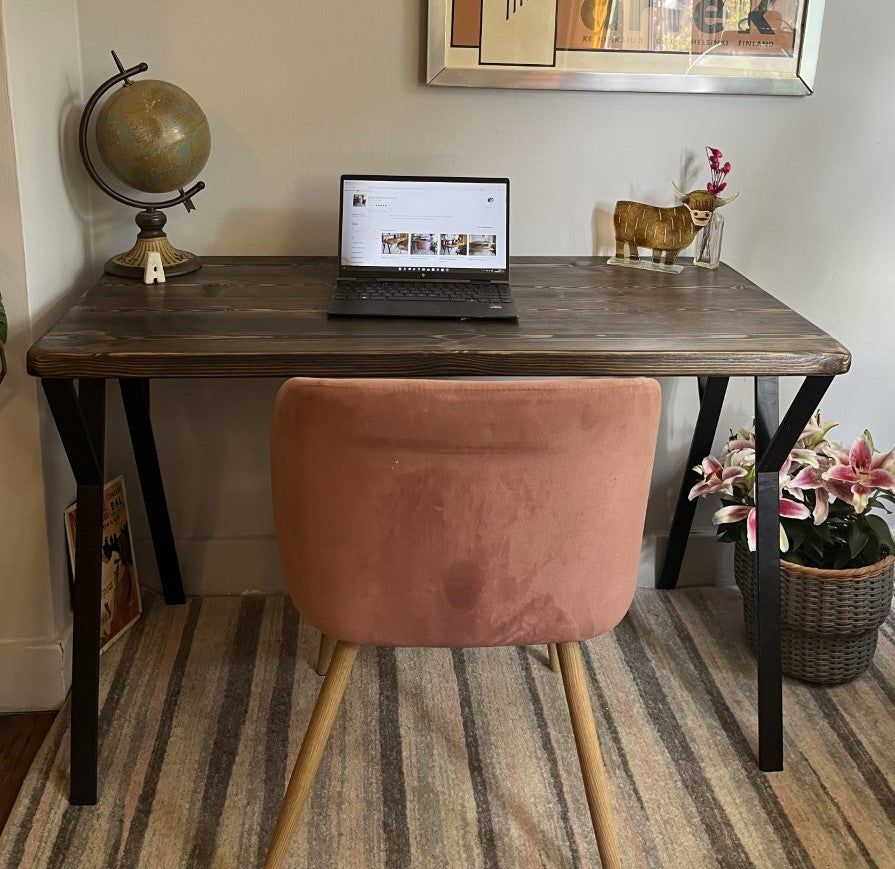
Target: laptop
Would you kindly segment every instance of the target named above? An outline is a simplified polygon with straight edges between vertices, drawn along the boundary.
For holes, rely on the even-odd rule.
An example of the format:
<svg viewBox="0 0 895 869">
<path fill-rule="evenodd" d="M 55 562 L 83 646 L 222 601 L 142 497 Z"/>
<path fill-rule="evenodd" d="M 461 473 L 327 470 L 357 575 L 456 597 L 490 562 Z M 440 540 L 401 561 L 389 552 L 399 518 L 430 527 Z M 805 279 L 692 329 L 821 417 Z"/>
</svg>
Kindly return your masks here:
<svg viewBox="0 0 895 869">
<path fill-rule="evenodd" d="M 361 316 L 517 320 L 517 315 L 509 286 L 509 181 L 505 178 L 473 178 L 343 175 L 341 181 L 339 236 L 340 268 L 327 312 L 333 316 Z"/>
</svg>

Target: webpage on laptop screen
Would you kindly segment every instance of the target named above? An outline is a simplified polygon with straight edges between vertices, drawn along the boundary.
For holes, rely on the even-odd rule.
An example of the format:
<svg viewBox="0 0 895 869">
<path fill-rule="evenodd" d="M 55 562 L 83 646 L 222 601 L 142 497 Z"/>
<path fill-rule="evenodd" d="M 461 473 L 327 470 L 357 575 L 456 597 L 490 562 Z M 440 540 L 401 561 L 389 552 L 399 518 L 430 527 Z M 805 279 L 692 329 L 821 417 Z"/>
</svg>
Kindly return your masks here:
<svg viewBox="0 0 895 869">
<path fill-rule="evenodd" d="M 343 181 L 341 260 L 342 266 L 393 268 L 413 270 L 470 269 L 481 271 L 501 271 L 507 268 L 507 189 L 503 183 L 358 179 Z"/>
</svg>

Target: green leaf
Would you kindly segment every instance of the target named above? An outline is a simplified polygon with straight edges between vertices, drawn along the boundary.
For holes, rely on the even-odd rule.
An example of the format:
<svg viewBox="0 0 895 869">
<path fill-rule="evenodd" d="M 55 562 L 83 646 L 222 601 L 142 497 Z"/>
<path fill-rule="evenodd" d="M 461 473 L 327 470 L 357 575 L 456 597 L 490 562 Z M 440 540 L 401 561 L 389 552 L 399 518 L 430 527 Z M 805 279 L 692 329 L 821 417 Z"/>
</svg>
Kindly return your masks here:
<svg viewBox="0 0 895 869">
<path fill-rule="evenodd" d="M 847 564 L 850 558 L 848 549 L 842 548 L 837 551 L 833 563 L 833 569 L 843 569 Z"/>
<path fill-rule="evenodd" d="M 818 541 L 811 539 L 806 539 L 803 545 L 803 548 L 806 553 L 807 558 L 814 564 L 818 564 L 822 562 L 824 557 L 824 550 Z M 847 552 L 844 548 L 842 549 Z"/>
<path fill-rule="evenodd" d="M 895 541 L 888 525 L 882 517 L 875 515 L 867 515 L 866 522 L 875 538 L 883 545 L 888 547 L 890 553 L 895 552 Z"/>
<path fill-rule="evenodd" d="M 6 313 L 3 305 L 2 298 L 0 298 L 0 345 L 6 345 L 8 338 L 8 322 Z"/>
<path fill-rule="evenodd" d="M 743 537 L 742 528 L 726 524 L 718 527 L 717 535 L 716 539 L 721 542 L 730 543 L 736 543 Z"/>
<path fill-rule="evenodd" d="M 830 517 L 837 518 L 849 515 L 853 515 L 853 507 L 845 501 L 836 499 L 837 500 L 830 504 L 829 511 Z"/>
<path fill-rule="evenodd" d="M 852 524 L 848 537 L 848 550 L 851 558 L 855 559 L 868 542 L 870 538 L 870 532 L 867 528 L 864 523 L 856 522 Z"/>
<path fill-rule="evenodd" d="M 875 447 L 873 441 L 872 436 L 869 430 L 865 428 L 864 435 L 872 451 L 876 452 L 875 451 Z"/>
<path fill-rule="evenodd" d="M 862 560 L 865 564 L 861 566 L 869 566 L 881 560 L 881 549 L 880 540 L 876 537 L 872 535 L 870 539 L 862 552 Z"/>
<path fill-rule="evenodd" d="M 790 541 L 791 552 L 797 550 L 802 546 L 806 538 L 806 529 L 805 525 L 802 521 L 784 520 L 780 520 Z"/>
</svg>

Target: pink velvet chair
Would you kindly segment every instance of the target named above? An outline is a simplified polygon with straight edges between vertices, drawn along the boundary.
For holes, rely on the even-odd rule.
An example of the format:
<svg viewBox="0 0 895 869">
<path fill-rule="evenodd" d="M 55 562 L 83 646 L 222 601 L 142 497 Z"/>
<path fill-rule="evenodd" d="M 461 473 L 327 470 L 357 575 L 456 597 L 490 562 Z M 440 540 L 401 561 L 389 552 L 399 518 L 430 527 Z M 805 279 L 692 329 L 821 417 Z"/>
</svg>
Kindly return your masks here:
<svg viewBox="0 0 895 869">
<path fill-rule="evenodd" d="M 634 594 L 660 408 L 659 384 L 647 379 L 499 382 L 296 379 L 284 383 L 277 398 L 272 435 L 272 487 L 276 530 L 287 588 L 304 618 L 324 634 L 319 667 L 326 669 L 327 637 L 332 638 L 332 658 L 293 771 L 265 864 L 280 867 L 312 784 L 360 644 L 412 647 L 473 647 L 549 644 L 561 671 L 588 800 L 603 866 L 619 865 L 608 792 L 578 643 L 612 629 L 626 613 Z"/>
</svg>

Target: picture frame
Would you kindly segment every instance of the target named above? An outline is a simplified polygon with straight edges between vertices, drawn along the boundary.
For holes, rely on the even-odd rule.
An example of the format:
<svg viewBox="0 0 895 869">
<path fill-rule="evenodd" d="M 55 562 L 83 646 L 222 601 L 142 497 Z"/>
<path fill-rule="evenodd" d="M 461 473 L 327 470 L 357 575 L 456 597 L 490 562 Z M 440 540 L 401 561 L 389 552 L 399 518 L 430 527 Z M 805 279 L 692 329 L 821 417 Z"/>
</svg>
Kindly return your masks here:
<svg viewBox="0 0 895 869">
<path fill-rule="evenodd" d="M 124 480 L 123 476 L 119 476 L 104 485 L 103 514 L 103 533 L 100 614 L 100 648 L 101 652 L 122 635 L 138 620 L 142 612 L 142 603 L 136 565 Z M 72 504 L 65 510 L 64 519 L 72 577 L 75 576 L 77 504 Z"/>
<path fill-rule="evenodd" d="M 813 93 L 825 0 L 525 0 L 428 0 L 427 84 L 437 86 L 572 90 L 744 94 L 801 96 Z"/>
</svg>

